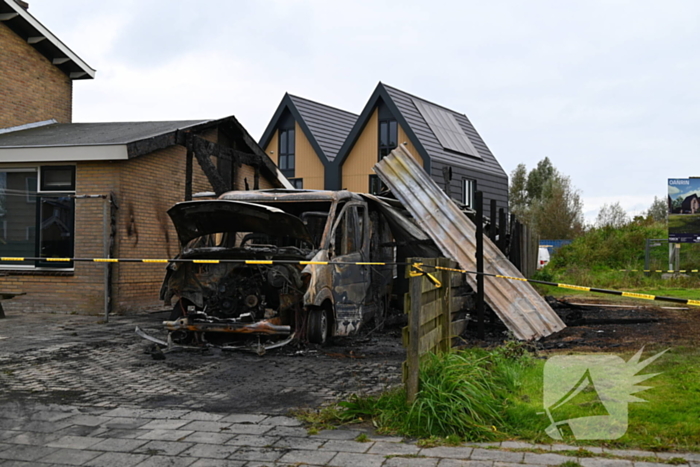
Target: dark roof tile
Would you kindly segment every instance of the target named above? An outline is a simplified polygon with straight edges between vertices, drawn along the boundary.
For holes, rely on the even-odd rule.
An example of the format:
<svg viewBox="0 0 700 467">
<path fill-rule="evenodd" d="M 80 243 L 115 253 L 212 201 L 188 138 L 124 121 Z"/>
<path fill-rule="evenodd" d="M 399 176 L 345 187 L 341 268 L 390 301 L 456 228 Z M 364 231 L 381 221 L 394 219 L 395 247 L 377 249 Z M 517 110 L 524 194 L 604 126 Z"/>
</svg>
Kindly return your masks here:
<svg viewBox="0 0 700 467">
<path fill-rule="evenodd" d="M 505 172 L 467 117 L 463 114 L 458 113 L 382 83 L 379 84 L 384 88 L 411 128 L 431 158 L 442 162 L 451 163 L 458 159 L 460 165 L 481 172 L 497 173 L 506 176 Z M 445 150 L 415 105 L 414 100 L 421 101 L 438 107 L 452 114 L 481 157 L 480 159 Z"/>
<path fill-rule="evenodd" d="M 350 131 L 357 120 L 358 116 L 355 114 L 296 96 L 289 95 L 291 99 L 325 156 L 329 161 L 333 161 Z"/>
<path fill-rule="evenodd" d="M 71 146 L 94 146 L 127 144 L 184 129 L 209 122 L 211 120 L 192 120 L 188 121 L 132 122 L 53 124 L 0 134 L 0 148 L 60 147 Z"/>
</svg>

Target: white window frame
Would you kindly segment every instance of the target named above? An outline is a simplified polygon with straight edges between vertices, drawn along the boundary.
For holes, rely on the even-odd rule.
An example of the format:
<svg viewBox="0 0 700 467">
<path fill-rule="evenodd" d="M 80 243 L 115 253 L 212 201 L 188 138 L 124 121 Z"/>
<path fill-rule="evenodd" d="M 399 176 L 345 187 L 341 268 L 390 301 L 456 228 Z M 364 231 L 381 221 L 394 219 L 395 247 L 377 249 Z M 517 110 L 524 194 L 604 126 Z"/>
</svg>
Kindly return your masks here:
<svg viewBox="0 0 700 467">
<path fill-rule="evenodd" d="M 476 191 L 476 180 L 464 178 L 462 185 L 462 198 L 463 204 L 469 208 L 474 209 L 474 195 Z"/>
</svg>

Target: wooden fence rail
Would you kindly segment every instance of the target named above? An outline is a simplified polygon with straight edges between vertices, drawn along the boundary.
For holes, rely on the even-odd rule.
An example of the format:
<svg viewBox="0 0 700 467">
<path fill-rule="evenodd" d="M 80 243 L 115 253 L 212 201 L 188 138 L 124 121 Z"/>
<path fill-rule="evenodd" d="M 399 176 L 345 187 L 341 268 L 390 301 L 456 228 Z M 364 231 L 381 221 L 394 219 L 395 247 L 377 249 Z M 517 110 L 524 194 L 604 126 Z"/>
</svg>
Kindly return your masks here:
<svg viewBox="0 0 700 467">
<path fill-rule="evenodd" d="M 453 312 L 461 309 L 462 298 L 452 296 L 452 289 L 462 283 L 463 275 L 447 271 L 436 270 L 430 266 L 437 266 L 456 269 L 458 263 L 444 258 L 412 258 L 407 261 L 412 264 L 423 264 L 422 273 L 409 265 L 406 269 L 406 274 L 409 279 L 409 293 L 405 295 L 405 311 L 408 315 L 408 326 L 403 329 L 403 342 L 407 350 L 407 359 L 403 366 L 403 380 L 406 387 L 408 403 L 413 403 L 419 390 L 419 368 L 422 357 L 428 353 L 445 352 L 451 348 L 453 337 L 461 334 L 466 325 L 466 320 L 453 320 Z"/>
</svg>

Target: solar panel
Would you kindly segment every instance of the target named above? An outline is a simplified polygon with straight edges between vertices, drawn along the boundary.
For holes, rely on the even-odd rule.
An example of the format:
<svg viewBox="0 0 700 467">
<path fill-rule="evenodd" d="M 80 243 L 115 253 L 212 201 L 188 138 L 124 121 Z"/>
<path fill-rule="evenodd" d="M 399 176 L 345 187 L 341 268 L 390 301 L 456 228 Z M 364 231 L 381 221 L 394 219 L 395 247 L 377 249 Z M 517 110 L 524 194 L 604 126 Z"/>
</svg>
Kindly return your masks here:
<svg viewBox="0 0 700 467">
<path fill-rule="evenodd" d="M 466 134 L 464 132 L 452 113 L 444 109 L 417 99 L 412 99 L 415 105 L 444 149 L 476 157 L 480 156 Z"/>
</svg>

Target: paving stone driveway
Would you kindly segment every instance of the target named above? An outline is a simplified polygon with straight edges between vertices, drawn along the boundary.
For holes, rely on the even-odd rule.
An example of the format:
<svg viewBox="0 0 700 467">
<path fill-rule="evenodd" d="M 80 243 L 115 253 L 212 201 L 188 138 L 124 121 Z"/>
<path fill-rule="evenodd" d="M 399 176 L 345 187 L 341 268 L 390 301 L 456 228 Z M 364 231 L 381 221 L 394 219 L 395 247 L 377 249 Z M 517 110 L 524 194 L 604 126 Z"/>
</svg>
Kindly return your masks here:
<svg viewBox="0 0 700 467">
<path fill-rule="evenodd" d="M 182 352 L 168 354 L 165 360 L 157 361 L 144 352 L 147 342 L 133 333 L 136 324 L 156 335 L 161 332 L 163 314 L 132 317 L 111 317 L 109 324 L 101 324 L 100 317 L 42 314 L 20 314 L 0 321 L 0 400 L 23 400 L 35 402 L 98 406 L 130 406 L 142 408 L 168 407 L 226 412 L 286 413 L 290 408 L 321 405 L 324 401 L 356 392 L 375 392 L 400 381 L 400 367 L 404 353 L 396 339 L 385 337 L 353 346 L 331 346 L 324 349 L 299 351 L 290 347 L 270 352 L 262 357 L 242 352 Z"/>
<path fill-rule="evenodd" d="M 658 455 L 636 451 L 598 451 L 614 458 L 580 458 L 561 455 L 558 451 L 576 449 L 571 446 L 531 445 L 518 442 L 494 443 L 470 446 L 423 448 L 398 438 L 382 437 L 369 433 L 366 442 L 354 441 L 362 430 L 344 429 L 326 431 L 310 436 L 297 420 L 283 416 L 259 414 L 228 414 L 179 409 L 151 409 L 61 406 L 22 402 L 6 402 L 0 405 L 0 466 L 36 466 L 79 465 L 99 467 L 224 466 L 246 467 L 310 465 L 344 467 L 413 467 L 513 467 L 559 465 L 567 461 L 577 461 L 584 467 L 669 467 L 661 462 L 672 454 Z M 700 467 L 700 454 L 681 454 L 673 457 L 683 457 L 685 467 Z M 537 453 L 524 450 L 538 448 Z"/>
<path fill-rule="evenodd" d="M 354 441 L 363 430 L 341 429 L 309 435 L 298 421 L 280 414 L 293 407 L 304 405 L 317 406 L 325 400 L 358 391 L 371 392 L 398 382 L 403 353 L 397 343 L 387 338 L 350 347 L 331 347 L 322 352 L 295 354 L 293 348 L 259 357 L 245 354 L 169 354 L 164 361 L 156 361 L 143 352 L 144 342 L 132 333 L 136 324 L 156 332 L 162 316 L 113 317 L 108 324 L 99 324 L 99 318 L 58 315 L 18 315 L 0 321 L 0 467 L 19 466 L 42 467 L 64 465 L 139 467 L 244 467 L 307 465 L 346 467 L 365 466 L 515 467 L 557 465 L 573 459 L 585 467 L 668 467 L 662 460 L 682 456 L 685 467 L 700 467 L 700 454 L 659 454 L 631 451 L 609 451 L 603 454 L 618 458 L 578 458 L 559 455 L 557 451 L 576 449 L 570 446 L 530 445 L 517 442 L 476 446 L 423 448 L 398 438 L 380 437 L 368 432 L 369 442 Z"/>
</svg>

